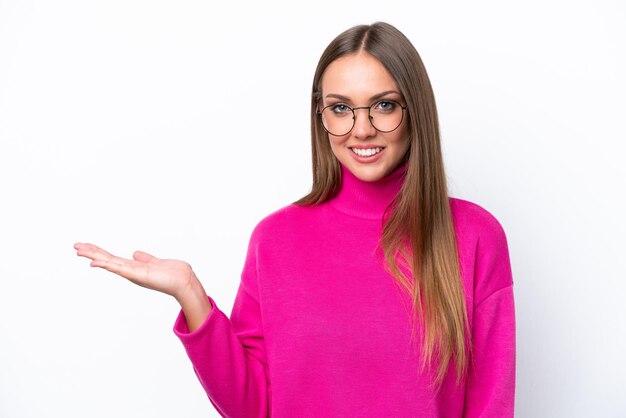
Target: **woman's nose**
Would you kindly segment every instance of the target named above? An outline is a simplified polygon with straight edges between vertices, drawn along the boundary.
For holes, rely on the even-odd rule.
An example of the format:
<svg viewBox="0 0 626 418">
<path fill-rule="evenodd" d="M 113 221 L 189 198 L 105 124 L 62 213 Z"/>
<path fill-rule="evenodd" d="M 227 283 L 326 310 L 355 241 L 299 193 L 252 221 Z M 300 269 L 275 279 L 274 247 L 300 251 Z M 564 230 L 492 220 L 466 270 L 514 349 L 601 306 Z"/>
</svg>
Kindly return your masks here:
<svg viewBox="0 0 626 418">
<path fill-rule="evenodd" d="M 376 130 L 370 121 L 369 108 L 360 108 L 358 109 L 354 109 L 355 121 L 353 132 L 354 136 L 361 138 L 365 138 L 376 135 Z"/>
</svg>

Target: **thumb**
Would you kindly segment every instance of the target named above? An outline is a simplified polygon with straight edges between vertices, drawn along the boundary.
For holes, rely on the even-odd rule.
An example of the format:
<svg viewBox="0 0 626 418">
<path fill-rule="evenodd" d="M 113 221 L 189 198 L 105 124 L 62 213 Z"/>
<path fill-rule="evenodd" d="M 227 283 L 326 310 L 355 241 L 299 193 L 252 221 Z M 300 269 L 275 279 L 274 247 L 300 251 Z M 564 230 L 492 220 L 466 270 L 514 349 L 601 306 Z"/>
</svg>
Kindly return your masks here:
<svg viewBox="0 0 626 418">
<path fill-rule="evenodd" d="M 145 252 L 141 251 L 135 251 L 133 254 L 133 258 L 138 261 L 145 262 L 152 262 L 158 260 L 157 258 Z"/>
</svg>

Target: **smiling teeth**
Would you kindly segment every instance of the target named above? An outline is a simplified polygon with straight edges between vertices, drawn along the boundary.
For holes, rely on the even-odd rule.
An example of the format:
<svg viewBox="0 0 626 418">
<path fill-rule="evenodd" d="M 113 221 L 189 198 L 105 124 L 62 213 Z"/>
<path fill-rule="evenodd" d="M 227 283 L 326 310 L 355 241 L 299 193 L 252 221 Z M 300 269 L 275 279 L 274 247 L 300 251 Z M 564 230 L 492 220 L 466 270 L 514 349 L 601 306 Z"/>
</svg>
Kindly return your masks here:
<svg viewBox="0 0 626 418">
<path fill-rule="evenodd" d="M 383 149 L 379 147 L 377 148 L 365 149 L 361 149 L 351 148 L 352 152 L 360 156 L 365 157 L 374 155 L 378 153 Z"/>
</svg>

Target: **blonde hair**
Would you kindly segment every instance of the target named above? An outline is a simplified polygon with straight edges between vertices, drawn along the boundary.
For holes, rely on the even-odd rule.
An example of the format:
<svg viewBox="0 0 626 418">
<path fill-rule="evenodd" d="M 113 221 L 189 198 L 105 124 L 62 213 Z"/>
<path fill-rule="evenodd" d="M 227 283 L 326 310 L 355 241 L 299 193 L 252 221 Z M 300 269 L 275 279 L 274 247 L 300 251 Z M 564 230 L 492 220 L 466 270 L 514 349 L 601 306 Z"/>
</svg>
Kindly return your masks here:
<svg viewBox="0 0 626 418">
<path fill-rule="evenodd" d="M 310 193 L 293 203 L 301 205 L 319 204 L 337 195 L 341 184 L 341 168 L 330 147 L 328 136 L 316 112 L 321 95 L 321 80 L 327 66 L 339 57 L 365 51 L 380 61 L 394 78 L 407 104 L 410 147 L 400 164 L 408 162 L 405 179 L 399 192 L 390 204 L 384 217 L 381 243 L 387 268 L 399 286 L 409 294 L 412 302 L 412 342 L 418 323 L 423 331 L 420 335 L 422 368 L 434 368 L 434 384 L 440 386 L 452 361 L 456 366 L 456 383 L 460 383 L 466 374 L 471 355 L 470 333 L 458 259 L 458 253 L 444 170 L 436 105 L 431 85 L 426 70 L 416 49 L 400 31 L 388 23 L 378 22 L 371 25 L 358 25 L 343 32 L 331 42 L 321 56 L 313 80 L 311 103 L 311 123 L 313 183 Z"/>
</svg>

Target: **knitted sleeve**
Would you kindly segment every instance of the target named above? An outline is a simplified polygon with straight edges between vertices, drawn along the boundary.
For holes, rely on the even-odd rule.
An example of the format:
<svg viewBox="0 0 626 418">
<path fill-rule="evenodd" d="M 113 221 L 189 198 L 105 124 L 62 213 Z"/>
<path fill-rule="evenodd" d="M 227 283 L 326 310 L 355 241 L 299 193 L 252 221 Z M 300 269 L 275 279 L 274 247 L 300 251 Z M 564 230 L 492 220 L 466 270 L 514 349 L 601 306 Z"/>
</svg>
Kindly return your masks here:
<svg viewBox="0 0 626 418">
<path fill-rule="evenodd" d="M 515 336 L 515 313 L 513 293 L 513 282 L 507 242 L 504 231 L 496 219 L 489 216 L 486 223 L 481 224 L 476 252 L 475 269 L 474 307 L 473 311 L 472 332 L 473 361 L 470 366 L 466 389 L 464 418 L 485 417 L 507 418 L 514 416 L 516 345 Z"/>
<path fill-rule="evenodd" d="M 206 320 L 200 328 L 190 334 L 183 311 L 181 311 L 174 325 L 174 332 L 180 339 L 191 361 L 194 371 L 213 405 L 222 416 L 235 417 L 268 417 L 270 408 L 270 388 L 267 370 L 267 363 L 256 278 L 256 252 L 253 238 L 249 245 L 245 263 L 230 319 L 219 309 L 211 296 L 209 299 L 213 307 Z"/>
</svg>

